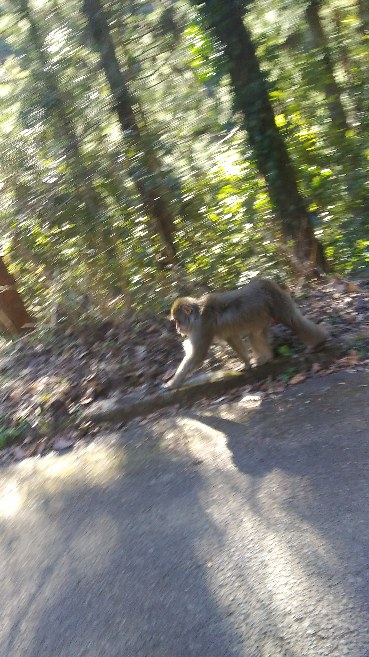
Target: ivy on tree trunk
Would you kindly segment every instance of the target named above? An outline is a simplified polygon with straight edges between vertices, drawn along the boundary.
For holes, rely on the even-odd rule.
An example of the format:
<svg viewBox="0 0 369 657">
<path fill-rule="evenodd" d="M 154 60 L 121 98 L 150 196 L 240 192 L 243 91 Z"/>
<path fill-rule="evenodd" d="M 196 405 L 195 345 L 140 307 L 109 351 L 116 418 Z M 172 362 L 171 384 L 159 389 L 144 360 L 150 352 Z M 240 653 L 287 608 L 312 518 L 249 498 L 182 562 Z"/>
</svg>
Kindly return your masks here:
<svg viewBox="0 0 369 657">
<path fill-rule="evenodd" d="M 326 268 L 323 249 L 315 236 L 310 216 L 303 198 L 298 188 L 297 179 L 284 141 L 276 125 L 274 113 L 268 94 L 267 83 L 261 70 L 251 36 L 243 21 L 243 6 L 248 3 L 241 3 L 237 0 L 204 0 L 193 0 L 222 46 L 225 64 L 233 85 L 237 110 L 241 112 L 258 168 L 265 179 L 274 212 L 279 220 L 284 241 L 292 241 L 294 245 L 294 254 L 298 261 L 306 266 L 316 265 L 322 269 Z"/>
</svg>

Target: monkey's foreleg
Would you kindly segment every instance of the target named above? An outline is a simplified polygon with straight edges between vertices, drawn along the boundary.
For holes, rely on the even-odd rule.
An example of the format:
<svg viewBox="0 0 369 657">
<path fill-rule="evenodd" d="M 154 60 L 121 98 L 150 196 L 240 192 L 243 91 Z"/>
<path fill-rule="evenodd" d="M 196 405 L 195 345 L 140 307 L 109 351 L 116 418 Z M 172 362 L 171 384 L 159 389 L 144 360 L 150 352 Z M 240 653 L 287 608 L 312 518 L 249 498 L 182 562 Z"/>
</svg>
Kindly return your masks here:
<svg viewBox="0 0 369 657">
<path fill-rule="evenodd" d="M 273 359 L 273 353 L 269 343 L 269 327 L 267 327 L 258 332 L 253 332 L 249 334 L 249 338 L 254 355 L 256 364 L 261 365 Z"/>
<path fill-rule="evenodd" d="M 250 363 L 249 350 L 245 343 L 239 335 L 234 335 L 226 338 L 227 343 L 240 358 L 245 363 L 245 367 L 248 368 L 250 367 Z"/>
<path fill-rule="evenodd" d="M 190 374 L 204 362 L 211 343 L 211 340 L 204 340 L 192 342 L 191 338 L 184 343 L 186 354 L 179 366 L 174 376 L 166 385 L 167 388 L 179 387 Z"/>
</svg>

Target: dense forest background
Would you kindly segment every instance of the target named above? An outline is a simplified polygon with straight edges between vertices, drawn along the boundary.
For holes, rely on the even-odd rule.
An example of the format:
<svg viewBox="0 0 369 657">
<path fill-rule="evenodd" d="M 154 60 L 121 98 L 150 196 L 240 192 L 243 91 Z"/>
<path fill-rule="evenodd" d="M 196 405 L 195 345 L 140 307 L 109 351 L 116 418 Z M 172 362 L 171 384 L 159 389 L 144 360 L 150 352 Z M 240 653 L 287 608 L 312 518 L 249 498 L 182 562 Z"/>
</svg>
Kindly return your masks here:
<svg viewBox="0 0 369 657">
<path fill-rule="evenodd" d="M 1 119 L 0 132 L 1 243 L 3 255 L 33 313 L 42 320 L 56 299 L 87 292 L 97 308 L 127 311 L 163 308 L 176 291 L 188 288 L 218 288 L 235 286 L 260 273 L 282 278 L 327 270 L 366 273 L 369 260 L 369 74 L 369 6 L 365 0 L 274 0 L 251 2 L 244 0 L 152 0 L 0 0 Z"/>
</svg>

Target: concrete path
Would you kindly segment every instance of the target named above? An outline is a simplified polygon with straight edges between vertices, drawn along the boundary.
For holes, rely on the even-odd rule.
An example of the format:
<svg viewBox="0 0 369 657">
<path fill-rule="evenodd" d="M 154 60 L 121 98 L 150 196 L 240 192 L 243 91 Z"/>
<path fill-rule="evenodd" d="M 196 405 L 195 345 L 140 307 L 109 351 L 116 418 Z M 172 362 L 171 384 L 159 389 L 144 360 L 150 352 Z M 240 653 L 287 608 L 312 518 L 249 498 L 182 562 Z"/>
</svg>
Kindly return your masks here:
<svg viewBox="0 0 369 657">
<path fill-rule="evenodd" d="M 1 594 L 0 657 L 13 657 L 369 657 L 369 373 L 360 372 L 335 375 L 304 383 L 273 399 L 209 406 L 205 412 L 183 412 L 143 426 L 138 423 L 118 436 L 106 436 L 70 454 L 26 461 L 0 471 L 0 586 Z"/>
</svg>

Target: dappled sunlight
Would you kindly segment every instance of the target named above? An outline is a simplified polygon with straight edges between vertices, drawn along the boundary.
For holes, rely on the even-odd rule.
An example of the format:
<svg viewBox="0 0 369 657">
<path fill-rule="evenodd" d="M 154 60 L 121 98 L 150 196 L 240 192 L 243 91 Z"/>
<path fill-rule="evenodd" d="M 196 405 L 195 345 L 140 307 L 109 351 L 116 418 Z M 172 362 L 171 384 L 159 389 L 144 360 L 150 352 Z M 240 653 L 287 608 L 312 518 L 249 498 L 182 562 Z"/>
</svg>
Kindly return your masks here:
<svg viewBox="0 0 369 657">
<path fill-rule="evenodd" d="M 294 634 L 294 648 L 298 655 L 300 646 L 299 632 L 307 631 L 311 642 L 324 640 L 344 643 L 346 636 L 353 632 L 355 623 L 359 627 L 366 622 L 359 600 L 355 601 L 347 587 L 347 583 L 341 574 L 342 563 L 334 546 L 319 530 L 303 520 L 295 513 L 287 512 L 282 527 L 277 524 L 262 534 L 260 549 L 263 566 L 262 586 L 268 593 L 270 603 L 276 615 L 280 620 L 282 631 L 288 632 L 291 623 L 300 631 Z M 332 617 L 341 619 L 339 626 L 332 627 Z"/>
<path fill-rule="evenodd" d="M 150 653 L 154 636 L 159 636 L 156 653 L 202 655 L 206 645 L 210 655 L 247 654 L 299 656 L 322 654 L 343 655 L 355 634 L 359 648 L 350 652 L 358 657 L 367 625 L 366 609 L 359 594 L 366 578 L 357 586 L 345 577 L 345 556 L 331 536 L 336 520 L 323 519 L 319 476 L 323 441 L 303 437 L 306 407 L 298 395 L 296 428 L 287 414 L 277 420 L 280 399 L 268 405 L 255 395 L 246 411 L 241 403 L 214 407 L 203 402 L 204 414 L 178 411 L 162 418 L 153 416 L 126 429 L 121 439 L 126 446 L 121 453 L 118 442 L 91 445 L 61 457 L 46 457 L 33 462 L 39 474 L 35 488 L 46 500 L 33 511 L 30 504 L 17 529 L 20 543 L 26 544 L 21 572 L 31 594 L 23 600 L 13 645 L 19 645 L 19 633 L 35 626 L 34 655 L 47 637 L 53 649 L 49 654 L 57 654 L 71 617 L 79 619 L 75 636 L 83 645 L 115 632 L 123 645 L 138 646 L 135 654 Z M 11 587 L 17 580 L 18 562 L 15 558 L 7 572 Z M 12 478 L 22 470 L 32 472 L 29 461 L 11 470 Z M 298 430 L 298 450 L 292 435 Z M 353 566 L 361 565 L 353 554 Z M 324 488 L 333 482 L 324 478 Z M 54 627 L 51 639 L 47 627 Z M 9 524 L 9 537 L 14 528 Z"/>
<path fill-rule="evenodd" d="M 110 446 L 92 444 L 80 452 L 67 454 L 60 457 L 51 456 L 46 458 L 40 462 L 39 472 L 44 475 L 45 479 L 54 482 L 55 486 L 59 486 L 63 487 L 63 480 L 71 481 L 83 484 L 87 483 L 95 485 L 106 485 L 109 480 L 115 478 L 125 464 L 125 454 L 122 448 L 118 449 Z"/>
<path fill-rule="evenodd" d="M 221 166 L 221 168 L 227 176 L 240 176 L 242 173 L 244 165 L 242 161 L 240 161 L 239 154 L 236 152 L 229 149 L 226 151 L 222 150 L 221 153 L 217 154 L 216 161 L 217 159 L 217 168 Z"/>
<path fill-rule="evenodd" d="M 263 574 L 266 585 L 276 607 L 280 609 L 290 609 L 301 610 L 301 601 L 309 589 L 317 587 L 324 593 L 324 580 L 310 573 L 307 579 L 307 572 L 306 551 L 314 555 L 316 562 L 320 560 L 328 561 L 332 565 L 337 564 L 337 558 L 330 544 L 315 530 L 301 522 L 299 529 L 300 536 L 308 536 L 304 550 L 299 543 L 296 550 L 291 546 L 290 535 L 285 539 L 281 530 L 277 531 L 270 530 L 265 532 L 260 545 L 264 558 L 264 569 Z"/>
<path fill-rule="evenodd" d="M 23 502 L 23 497 L 21 492 L 20 492 L 18 483 L 15 481 L 10 481 L 5 484 L 0 491 L 0 518 L 10 518 L 16 514 L 21 507 Z"/>
<path fill-rule="evenodd" d="M 123 447 L 95 443 L 63 455 L 49 454 L 39 459 L 27 459 L 13 466 L 9 470 L 2 473 L 2 483 L 0 487 L 0 517 L 9 518 L 14 516 L 36 499 L 72 489 L 87 486 L 105 487 L 122 473 L 126 461 L 126 457 Z M 37 476 L 37 488 L 34 487 L 34 481 Z"/>
<path fill-rule="evenodd" d="M 0 291 L 0 575 L 3 617 L 0 630 L 0 656 L 7 657 L 117 657 L 369 657 L 369 407 L 367 403 L 369 354 L 369 79 L 368 75 L 369 5 L 364 0 L 248 3 L 237 0 L 134 0 L 130 2 L 21 0 L 1 2 L 0 77 L 1 220 Z"/>
<path fill-rule="evenodd" d="M 317 529 L 302 521 L 295 513 L 285 513 L 283 493 L 274 509 L 276 520 L 274 526 L 264 520 L 269 517 L 268 503 L 271 487 L 268 477 L 262 481 L 258 493 L 263 498 L 259 506 L 260 515 L 256 514 L 252 500 L 242 489 L 244 480 L 249 478 L 235 470 L 230 475 L 218 479 L 214 470 L 207 489 L 199 498 L 213 526 L 218 528 L 220 538 L 208 557 L 207 582 L 210 591 L 219 608 L 229 621 L 235 632 L 239 631 L 239 617 L 229 613 L 229 600 L 224 599 L 222 583 L 229 577 L 233 580 L 233 591 L 232 606 L 244 614 L 245 631 L 249 634 L 250 645 L 262 645 L 265 650 L 275 649 L 281 655 L 280 639 L 290 650 L 289 655 L 312 654 L 312 647 L 333 640 L 338 643 L 353 630 L 353 611 L 358 628 L 365 622 L 365 615 L 349 593 L 345 582 L 339 577 L 340 567 L 336 551 L 329 541 Z M 197 548 L 200 560 L 209 552 L 207 537 L 199 537 Z M 223 510 L 219 506 L 218 492 L 226 502 Z M 339 628 L 332 622 L 332 618 L 340 618 Z M 271 624 L 275 627 L 275 632 L 270 631 Z M 263 632 L 263 627 L 269 628 L 269 632 Z"/>
<path fill-rule="evenodd" d="M 223 469 L 235 469 L 227 444 L 227 438 L 226 434 L 192 417 L 181 417 L 176 420 L 176 425 L 182 432 L 187 432 L 192 437 L 185 446 L 191 453 L 194 458 L 203 460 L 205 464 L 208 463 L 214 466 L 214 464 Z"/>
<path fill-rule="evenodd" d="M 361 590 L 365 583 L 365 571 L 356 574 L 365 555 L 360 556 L 360 543 L 352 566 L 339 528 L 336 536 L 336 522 L 321 514 L 319 505 L 312 523 L 311 505 L 321 501 L 317 482 L 308 475 L 320 476 L 320 448 L 313 439 L 306 441 L 297 453 L 292 436 L 287 441 L 283 426 L 281 435 L 275 432 L 276 418 L 275 408 L 259 410 L 262 402 L 260 398 L 246 415 L 238 403 L 237 409 L 223 407 L 214 415 L 211 408 L 196 417 L 176 419 L 176 427 L 188 436 L 185 446 L 200 469 L 201 484 L 198 494 L 198 500 L 211 528 L 212 538 L 209 548 L 209 535 L 199 535 L 195 547 L 198 559 L 206 564 L 205 576 L 209 591 L 222 615 L 226 618 L 235 634 L 240 631 L 240 622 L 249 645 L 258 645 L 262 654 L 282 654 L 282 646 L 288 655 L 314 654 L 320 647 L 327 650 L 334 645 L 338 655 L 347 644 L 347 637 L 360 633 L 367 623 L 365 607 L 362 603 Z M 337 524 L 345 523 L 351 507 L 341 513 L 339 499 L 337 505 Z M 224 582 L 232 580 L 232 602 L 224 596 Z M 296 432 L 305 426 L 304 407 L 296 421 Z M 290 421 L 288 431 L 295 430 Z M 337 536 L 342 542 L 337 547 Z M 341 574 L 348 570 L 347 578 Z"/>
</svg>

